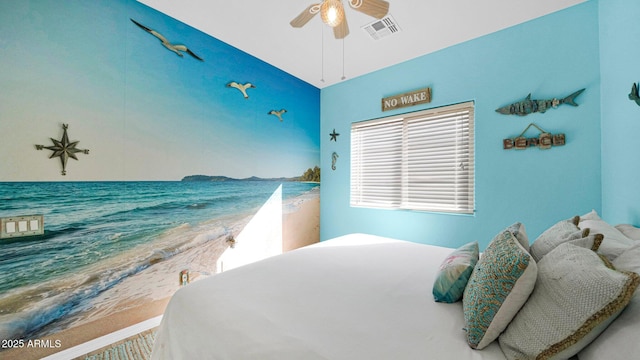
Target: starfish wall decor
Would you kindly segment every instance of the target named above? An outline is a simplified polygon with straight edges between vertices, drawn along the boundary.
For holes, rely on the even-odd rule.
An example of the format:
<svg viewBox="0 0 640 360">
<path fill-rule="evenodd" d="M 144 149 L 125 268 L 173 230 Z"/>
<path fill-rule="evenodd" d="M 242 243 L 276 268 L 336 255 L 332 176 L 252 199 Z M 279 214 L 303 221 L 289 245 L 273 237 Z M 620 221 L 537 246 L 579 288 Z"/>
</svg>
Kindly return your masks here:
<svg viewBox="0 0 640 360">
<path fill-rule="evenodd" d="M 77 149 L 76 147 L 79 141 L 70 142 L 67 134 L 68 124 L 62 124 L 63 130 L 63 135 L 61 140 L 50 138 L 54 145 L 53 146 L 35 145 L 36 149 L 39 150 L 47 149 L 53 151 L 49 158 L 59 157 L 62 165 L 62 169 L 61 173 L 63 176 L 66 175 L 66 169 L 67 159 L 72 158 L 78 160 L 75 154 L 80 153 L 89 154 L 89 149 Z"/>
<path fill-rule="evenodd" d="M 329 134 L 330 136 L 330 141 L 334 141 L 337 142 L 337 136 L 341 135 L 338 132 L 337 134 L 335 129 L 333 129 L 333 132 Z"/>
</svg>

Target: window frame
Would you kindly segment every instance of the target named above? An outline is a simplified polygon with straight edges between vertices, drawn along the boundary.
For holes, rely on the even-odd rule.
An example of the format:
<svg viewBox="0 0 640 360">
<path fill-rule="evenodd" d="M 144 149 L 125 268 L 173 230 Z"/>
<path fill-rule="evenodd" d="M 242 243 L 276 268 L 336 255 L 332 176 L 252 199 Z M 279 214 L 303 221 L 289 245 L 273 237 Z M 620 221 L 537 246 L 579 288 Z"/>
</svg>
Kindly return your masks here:
<svg viewBox="0 0 640 360">
<path fill-rule="evenodd" d="M 380 118 L 351 123 L 350 206 L 354 207 L 408 210 L 471 215 L 475 214 L 475 136 L 474 101 L 465 102 Z"/>
</svg>

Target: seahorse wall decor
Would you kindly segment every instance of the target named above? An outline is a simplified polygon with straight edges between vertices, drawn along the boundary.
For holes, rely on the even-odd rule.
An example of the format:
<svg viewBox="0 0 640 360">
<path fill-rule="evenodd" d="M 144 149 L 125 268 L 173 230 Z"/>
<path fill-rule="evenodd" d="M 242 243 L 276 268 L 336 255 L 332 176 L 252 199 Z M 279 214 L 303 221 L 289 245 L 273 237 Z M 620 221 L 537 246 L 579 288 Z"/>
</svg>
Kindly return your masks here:
<svg viewBox="0 0 640 360">
<path fill-rule="evenodd" d="M 339 156 L 338 155 L 336 152 L 333 152 L 332 155 L 332 164 L 331 166 L 332 170 L 336 170 L 336 163 Z"/>
</svg>

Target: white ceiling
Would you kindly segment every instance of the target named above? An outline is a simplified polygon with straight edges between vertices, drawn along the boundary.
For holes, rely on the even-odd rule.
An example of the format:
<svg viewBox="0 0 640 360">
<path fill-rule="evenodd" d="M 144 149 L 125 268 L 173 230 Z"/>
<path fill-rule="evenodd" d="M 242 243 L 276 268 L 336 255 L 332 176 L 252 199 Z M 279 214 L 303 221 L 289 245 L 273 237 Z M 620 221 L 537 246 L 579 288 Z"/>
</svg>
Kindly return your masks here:
<svg viewBox="0 0 640 360">
<path fill-rule="evenodd" d="M 323 88 L 341 81 L 343 73 L 347 80 L 371 72 L 536 18 L 588 0 L 390 0 L 389 13 L 395 20 L 402 31 L 380 40 L 374 40 L 361 28 L 375 19 L 352 9 L 344 2 L 350 33 L 344 40 L 334 40 L 332 29 L 323 24 L 318 15 L 302 28 L 292 28 L 288 23 L 308 6 L 320 0 L 279 0 L 275 1 L 255 0 L 138 0 L 138 1 L 256 57 L 319 88 Z"/>
</svg>

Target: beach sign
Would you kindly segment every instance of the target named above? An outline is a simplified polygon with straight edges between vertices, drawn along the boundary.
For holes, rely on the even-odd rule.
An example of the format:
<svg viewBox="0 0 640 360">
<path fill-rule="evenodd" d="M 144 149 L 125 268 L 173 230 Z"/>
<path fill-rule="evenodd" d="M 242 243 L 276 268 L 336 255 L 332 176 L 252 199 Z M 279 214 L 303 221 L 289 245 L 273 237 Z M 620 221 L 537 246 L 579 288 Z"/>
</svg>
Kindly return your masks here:
<svg viewBox="0 0 640 360">
<path fill-rule="evenodd" d="M 386 97 L 381 100 L 382 111 L 385 111 L 427 103 L 431 102 L 431 88 L 425 88 L 417 90 L 397 95 Z"/>
</svg>

